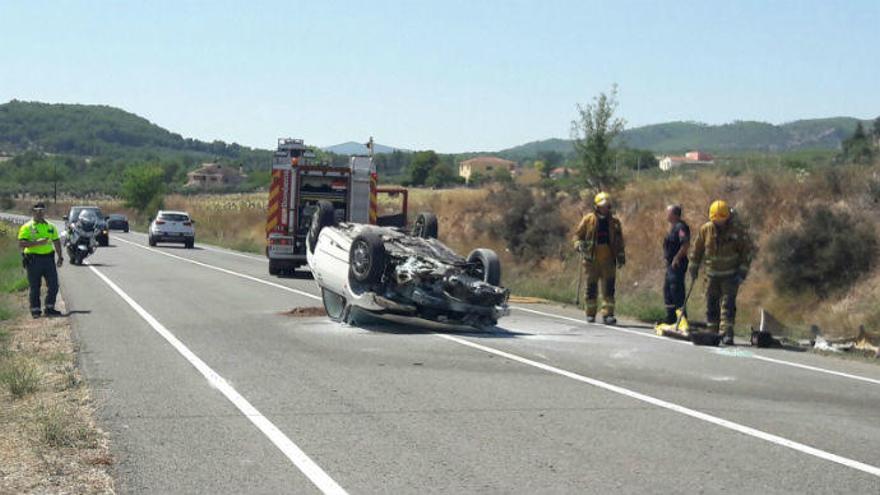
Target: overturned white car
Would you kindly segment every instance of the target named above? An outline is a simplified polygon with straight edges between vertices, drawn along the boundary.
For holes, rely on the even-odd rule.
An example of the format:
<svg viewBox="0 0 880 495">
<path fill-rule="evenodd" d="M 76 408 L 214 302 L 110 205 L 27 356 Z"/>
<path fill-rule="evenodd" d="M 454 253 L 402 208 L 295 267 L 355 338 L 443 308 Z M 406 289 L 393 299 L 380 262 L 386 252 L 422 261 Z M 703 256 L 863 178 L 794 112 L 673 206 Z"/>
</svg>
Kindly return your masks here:
<svg viewBox="0 0 880 495">
<path fill-rule="evenodd" d="M 408 316 L 443 323 L 483 328 L 493 327 L 500 317 L 507 314 L 509 291 L 500 286 L 501 266 L 496 253 L 487 249 L 475 249 L 464 259 L 437 240 L 437 220 L 433 214 L 421 213 L 410 232 L 401 228 L 352 223 L 336 223 L 333 205 L 322 200 L 314 212 L 307 238 L 307 262 L 322 294 L 323 303 L 329 317 L 336 321 L 349 321 L 352 309 L 356 308 L 373 313 Z"/>
</svg>

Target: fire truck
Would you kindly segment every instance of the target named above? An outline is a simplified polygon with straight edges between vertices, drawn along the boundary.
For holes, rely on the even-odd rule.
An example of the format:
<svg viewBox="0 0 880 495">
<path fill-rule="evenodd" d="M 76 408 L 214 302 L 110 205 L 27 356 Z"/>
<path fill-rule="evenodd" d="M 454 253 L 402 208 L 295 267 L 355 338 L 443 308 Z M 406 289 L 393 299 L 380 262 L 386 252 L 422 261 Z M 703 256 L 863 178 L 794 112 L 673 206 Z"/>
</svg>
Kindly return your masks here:
<svg viewBox="0 0 880 495">
<path fill-rule="evenodd" d="M 352 156 L 347 166 L 334 166 L 318 162 L 312 148 L 305 146 L 303 139 L 279 138 L 277 148 L 273 156 L 266 228 L 267 238 L 266 254 L 269 261 L 269 274 L 274 276 L 291 275 L 297 268 L 306 264 L 306 239 L 313 213 L 317 207 L 319 201 L 328 201 L 333 205 L 337 222 L 348 222 L 403 227 L 407 225 L 407 211 L 408 195 L 405 188 L 379 188 L 377 174 L 371 156 Z M 378 216 L 378 194 L 403 197 L 401 213 Z"/>
</svg>

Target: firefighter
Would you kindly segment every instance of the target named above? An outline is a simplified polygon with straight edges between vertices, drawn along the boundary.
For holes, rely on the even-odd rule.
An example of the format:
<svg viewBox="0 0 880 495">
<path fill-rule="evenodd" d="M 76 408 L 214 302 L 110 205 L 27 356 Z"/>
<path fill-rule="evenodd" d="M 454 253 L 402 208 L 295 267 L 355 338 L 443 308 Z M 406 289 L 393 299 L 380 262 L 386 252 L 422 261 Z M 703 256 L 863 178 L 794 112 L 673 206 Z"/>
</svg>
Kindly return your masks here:
<svg viewBox="0 0 880 495">
<path fill-rule="evenodd" d="M 682 220 L 682 209 L 680 205 L 671 205 L 666 208 L 666 220 L 671 225 L 671 229 L 665 237 L 663 243 L 664 258 L 666 263 L 666 271 L 663 289 L 664 302 L 666 310 L 666 318 L 665 323 L 672 324 L 677 320 L 676 309 L 682 309 L 685 301 L 685 282 L 688 266 L 688 252 L 690 245 L 690 230 L 688 224 Z"/>
<path fill-rule="evenodd" d="M 33 206 L 33 219 L 21 226 L 18 237 L 20 247 L 23 251 L 23 263 L 26 269 L 29 286 L 29 293 L 30 311 L 33 318 L 39 318 L 41 314 L 41 307 L 40 294 L 42 279 L 46 279 L 47 291 L 43 314 L 50 317 L 62 315 L 55 308 L 56 297 L 59 289 L 57 271 L 63 264 L 63 256 L 58 229 L 53 225 L 45 220 L 45 204 L 39 202 Z M 57 262 L 55 259 L 57 253 Z"/>
<path fill-rule="evenodd" d="M 710 221 L 701 226 L 693 246 L 690 261 L 691 265 L 690 270 L 692 281 L 696 279 L 701 263 L 705 261 L 707 316 L 708 329 L 722 333 L 722 342 L 726 345 L 732 345 L 736 311 L 736 299 L 738 290 L 748 274 L 754 249 L 747 231 L 736 219 L 728 204 L 720 199 L 711 204 L 709 211 Z"/>
<path fill-rule="evenodd" d="M 594 211 L 583 217 L 576 229 L 574 236 L 575 249 L 581 253 L 587 280 L 586 285 L 586 311 L 587 321 L 591 323 L 595 322 L 598 308 L 598 293 L 601 286 L 603 304 L 603 323 L 615 325 L 614 306 L 616 268 L 625 266 L 625 245 L 620 221 L 611 214 L 611 198 L 608 193 L 600 192 L 594 197 Z"/>
</svg>

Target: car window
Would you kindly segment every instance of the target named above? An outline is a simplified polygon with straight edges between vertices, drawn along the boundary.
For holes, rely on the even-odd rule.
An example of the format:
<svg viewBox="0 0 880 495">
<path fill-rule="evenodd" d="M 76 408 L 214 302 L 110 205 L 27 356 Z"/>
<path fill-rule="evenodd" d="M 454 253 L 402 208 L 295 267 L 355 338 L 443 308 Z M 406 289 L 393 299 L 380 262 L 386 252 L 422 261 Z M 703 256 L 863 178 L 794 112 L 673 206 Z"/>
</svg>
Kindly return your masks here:
<svg viewBox="0 0 880 495">
<path fill-rule="evenodd" d="M 160 215 L 159 219 L 167 221 L 184 222 L 189 221 L 189 216 L 181 214 L 175 214 L 165 213 Z"/>
<path fill-rule="evenodd" d="M 100 209 L 101 208 L 90 208 L 72 207 L 68 215 L 68 219 L 74 219 L 78 217 L 82 211 L 93 211 L 100 221 L 104 218 Z"/>
</svg>

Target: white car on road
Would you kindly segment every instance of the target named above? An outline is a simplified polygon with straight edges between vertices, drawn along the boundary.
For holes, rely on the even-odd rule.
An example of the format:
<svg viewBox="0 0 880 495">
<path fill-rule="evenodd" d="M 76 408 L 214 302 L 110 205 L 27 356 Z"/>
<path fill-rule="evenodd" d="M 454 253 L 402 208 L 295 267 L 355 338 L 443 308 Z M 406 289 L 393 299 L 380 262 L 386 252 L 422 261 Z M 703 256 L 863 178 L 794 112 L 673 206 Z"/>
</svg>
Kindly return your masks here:
<svg viewBox="0 0 880 495">
<path fill-rule="evenodd" d="M 149 236 L 148 241 L 150 246 L 156 246 L 158 242 L 169 243 L 182 243 L 188 249 L 194 248 L 195 237 L 194 222 L 191 218 L 188 213 L 179 211 L 159 211 L 149 226 Z"/>
<path fill-rule="evenodd" d="M 489 249 L 476 249 L 466 258 L 459 256 L 437 239 L 437 220 L 433 214 L 420 214 L 412 230 L 408 232 L 400 228 L 351 223 L 336 223 L 333 207 L 329 202 L 321 201 L 315 211 L 307 238 L 307 262 L 321 291 L 327 315 L 335 321 L 348 321 L 353 307 L 373 313 L 408 316 L 443 323 L 481 328 L 492 328 L 501 316 L 508 314 L 509 291 L 501 286 L 501 267 L 497 255 Z"/>
</svg>

